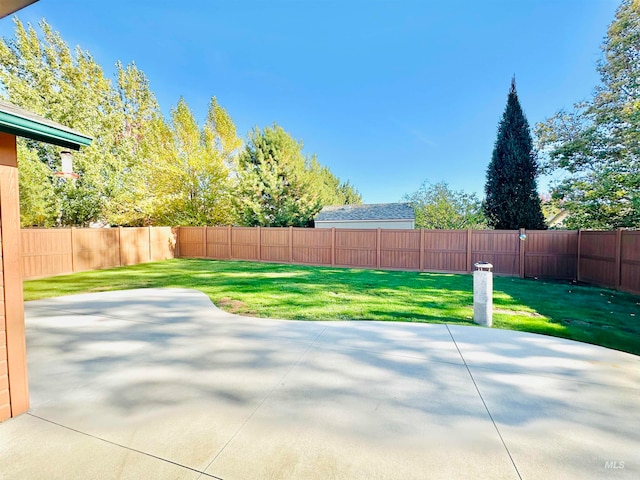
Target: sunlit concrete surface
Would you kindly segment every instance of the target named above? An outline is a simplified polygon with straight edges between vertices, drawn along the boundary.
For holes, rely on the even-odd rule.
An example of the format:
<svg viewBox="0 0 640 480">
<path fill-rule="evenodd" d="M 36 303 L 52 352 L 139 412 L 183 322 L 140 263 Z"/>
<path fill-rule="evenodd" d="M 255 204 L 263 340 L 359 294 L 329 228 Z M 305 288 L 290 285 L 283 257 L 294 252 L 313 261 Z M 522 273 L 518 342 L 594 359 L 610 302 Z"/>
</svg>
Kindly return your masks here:
<svg viewBox="0 0 640 480">
<path fill-rule="evenodd" d="M 0 479 L 241 479 L 640 479 L 640 357 L 593 346 L 550 337 L 478 327 L 376 322 L 301 322 L 250 318 L 228 314 L 216 308 L 203 293 L 189 290 L 153 289 L 62 297 L 26 303 L 28 361 L 32 402 L 30 412 L 0 424 Z"/>
</svg>

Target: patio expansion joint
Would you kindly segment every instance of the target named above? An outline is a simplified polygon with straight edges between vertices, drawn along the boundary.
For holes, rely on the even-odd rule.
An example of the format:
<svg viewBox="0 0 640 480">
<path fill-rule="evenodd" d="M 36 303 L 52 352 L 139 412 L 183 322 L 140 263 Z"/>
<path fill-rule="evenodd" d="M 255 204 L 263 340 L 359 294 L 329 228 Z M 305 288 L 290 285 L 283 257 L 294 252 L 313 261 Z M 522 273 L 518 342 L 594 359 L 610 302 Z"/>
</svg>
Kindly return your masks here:
<svg viewBox="0 0 640 480">
<path fill-rule="evenodd" d="M 65 429 L 97 440 L 133 452 L 164 462 L 169 463 L 196 473 L 200 474 L 199 478 L 204 475 L 215 480 L 224 480 L 223 478 L 208 474 L 203 471 L 193 468 L 171 460 L 136 449 L 108 440 L 103 438 L 59 423 L 43 417 L 34 414 L 29 411 L 25 414 L 37 419 Z"/>
<path fill-rule="evenodd" d="M 455 339 L 452 333 L 449 328 L 449 324 L 445 324 L 451 338 L 461 358 L 474 386 L 495 429 L 506 451 L 519 479 L 522 480 L 522 477 L 507 445 L 486 403 L 475 380 L 467 363 L 459 348 Z"/>
<path fill-rule="evenodd" d="M 271 396 L 276 389 L 297 366 L 307 354 L 328 327 L 324 327 L 309 344 L 305 350 L 295 362 L 275 384 L 267 394 L 254 409 L 240 426 L 202 471 L 206 472 L 238 434 L 253 417 L 262 406 Z"/>
<path fill-rule="evenodd" d="M 597 386 L 605 387 L 615 389 L 640 391 L 640 386 L 619 385 L 608 383 L 584 380 L 573 377 L 569 374 L 555 373 L 520 371 L 513 369 L 481 365 L 473 365 L 473 369 L 489 372 L 522 375 L 526 375 L 529 377 L 534 377 L 565 381 L 577 384 Z"/>
</svg>

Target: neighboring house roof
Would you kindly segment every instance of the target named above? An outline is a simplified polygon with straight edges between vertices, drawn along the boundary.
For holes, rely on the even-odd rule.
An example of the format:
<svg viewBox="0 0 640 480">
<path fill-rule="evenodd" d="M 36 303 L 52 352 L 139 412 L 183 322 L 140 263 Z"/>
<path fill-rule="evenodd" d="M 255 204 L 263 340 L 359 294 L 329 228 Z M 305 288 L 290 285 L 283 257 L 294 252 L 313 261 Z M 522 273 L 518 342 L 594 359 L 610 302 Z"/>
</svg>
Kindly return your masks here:
<svg viewBox="0 0 640 480">
<path fill-rule="evenodd" d="M 379 220 L 414 220 L 415 216 L 414 209 L 407 203 L 388 203 L 386 204 L 366 204 L 356 205 L 326 206 L 321 210 L 315 218 L 315 221 L 356 221 Z"/>
<path fill-rule="evenodd" d="M 558 227 L 562 226 L 564 221 L 569 215 L 569 211 L 563 209 L 547 220 L 546 219 L 548 227 Z"/>
<path fill-rule="evenodd" d="M 86 146 L 91 144 L 92 138 L 55 122 L 22 109 L 6 101 L 0 100 L 0 132 L 28 138 L 76 150 L 79 150 L 81 146 Z"/>
</svg>

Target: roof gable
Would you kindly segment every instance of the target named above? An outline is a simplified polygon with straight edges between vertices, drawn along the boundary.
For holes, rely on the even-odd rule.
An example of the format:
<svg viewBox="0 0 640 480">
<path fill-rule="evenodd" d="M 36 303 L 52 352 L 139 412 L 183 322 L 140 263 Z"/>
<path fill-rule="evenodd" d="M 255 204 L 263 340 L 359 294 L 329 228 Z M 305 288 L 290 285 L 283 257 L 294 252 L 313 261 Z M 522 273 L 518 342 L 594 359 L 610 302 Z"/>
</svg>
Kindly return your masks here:
<svg viewBox="0 0 640 480">
<path fill-rule="evenodd" d="M 409 203 L 388 203 L 386 204 L 366 204 L 356 205 L 326 206 L 321 210 L 315 218 L 315 221 L 356 221 L 379 220 L 415 220 L 415 215 L 414 210 Z"/>
</svg>

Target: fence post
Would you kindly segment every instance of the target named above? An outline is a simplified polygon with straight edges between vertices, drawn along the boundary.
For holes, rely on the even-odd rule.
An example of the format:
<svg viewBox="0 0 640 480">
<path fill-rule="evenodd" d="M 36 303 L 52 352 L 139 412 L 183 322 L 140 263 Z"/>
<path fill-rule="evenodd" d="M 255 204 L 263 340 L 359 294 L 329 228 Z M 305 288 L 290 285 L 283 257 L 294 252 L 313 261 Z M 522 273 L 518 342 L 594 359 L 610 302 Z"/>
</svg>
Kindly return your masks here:
<svg viewBox="0 0 640 480">
<path fill-rule="evenodd" d="M 289 263 L 293 263 L 293 228 L 291 225 L 289 228 Z"/>
<path fill-rule="evenodd" d="M 376 269 L 380 270 L 381 260 L 381 229 L 377 227 L 376 244 Z"/>
<path fill-rule="evenodd" d="M 520 228 L 519 231 L 519 274 L 520 278 L 525 278 L 525 265 L 526 235 L 526 231 L 524 228 Z M 524 235 L 524 240 L 523 238 Z"/>
<path fill-rule="evenodd" d="M 425 237 L 425 229 L 421 228 L 420 231 L 420 238 L 419 265 L 419 271 L 423 271 L 424 269 L 424 259 Z"/>
<path fill-rule="evenodd" d="M 257 255 L 258 261 L 261 261 L 261 230 L 260 226 L 257 226 Z"/>
<path fill-rule="evenodd" d="M 76 250 L 75 246 L 75 242 L 74 235 L 75 227 L 72 226 L 70 229 L 71 231 L 71 256 L 72 268 L 72 272 L 76 273 L 75 264 L 75 250 Z"/>
<path fill-rule="evenodd" d="M 621 285 L 621 268 L 622 246 L 622 240 L 623 228 L 619 227 L 616 231 L 616 239 L 615 262 L 615 276 L 616 274 L 615 283 L 615 289 L 618 290 Z"/>
<path fill-rule="evenodd" d="M 120 225 L 118 228 L 118 236 L 119 256 L 119 266 L 122 266 L 122 240 L 121 242 L 122 237 L 121 232 L 122 234 L 122 228 Z"/>
<path fill-rule="evenodd" d="M 577 254 L 576 275 L 576 281 L 580 282 L 581 280 L 581 247 L 582 233 L 582 229 L 578 229 L 577 250 Z"/>
<path fill-rule="evenodd" d="M 230 261 L 232 258 L 232 226 L 228 224 L 227 229 L 227 235 L 228 257 Z"/>
<path fill-rule="evenodd" d="M 180 237 L 180 226 L 179 226 L 177 227 L 172 228 L 172 232 L 173 234 L 175 230 L 175 238 L 174 236 L 175 242 L 174 251 L 173 253 L 174 257 L 172 258 L 181 258 Z"/>
<path fill-rule="evenodd" d="M 334 266 L 335 264 L 335 241 L 336 231 L 335 227 L 331 227 L 331 265 Z"/>
<path fill-rule="evenodd" d="M 473 231 L 470 227 L 467 231 L 466 258 L 466 263 L 467 273 L 470 274 L 472 273 L 472 237 Z"/>
<path fill-rule="evenodd" d="M 152 252 L 152 227 L 150 226 L 148 226 L 148 236 L 149 240 L 148 245 L 148 261 L 152 261 L 153 257 Z"/>
</svg>

